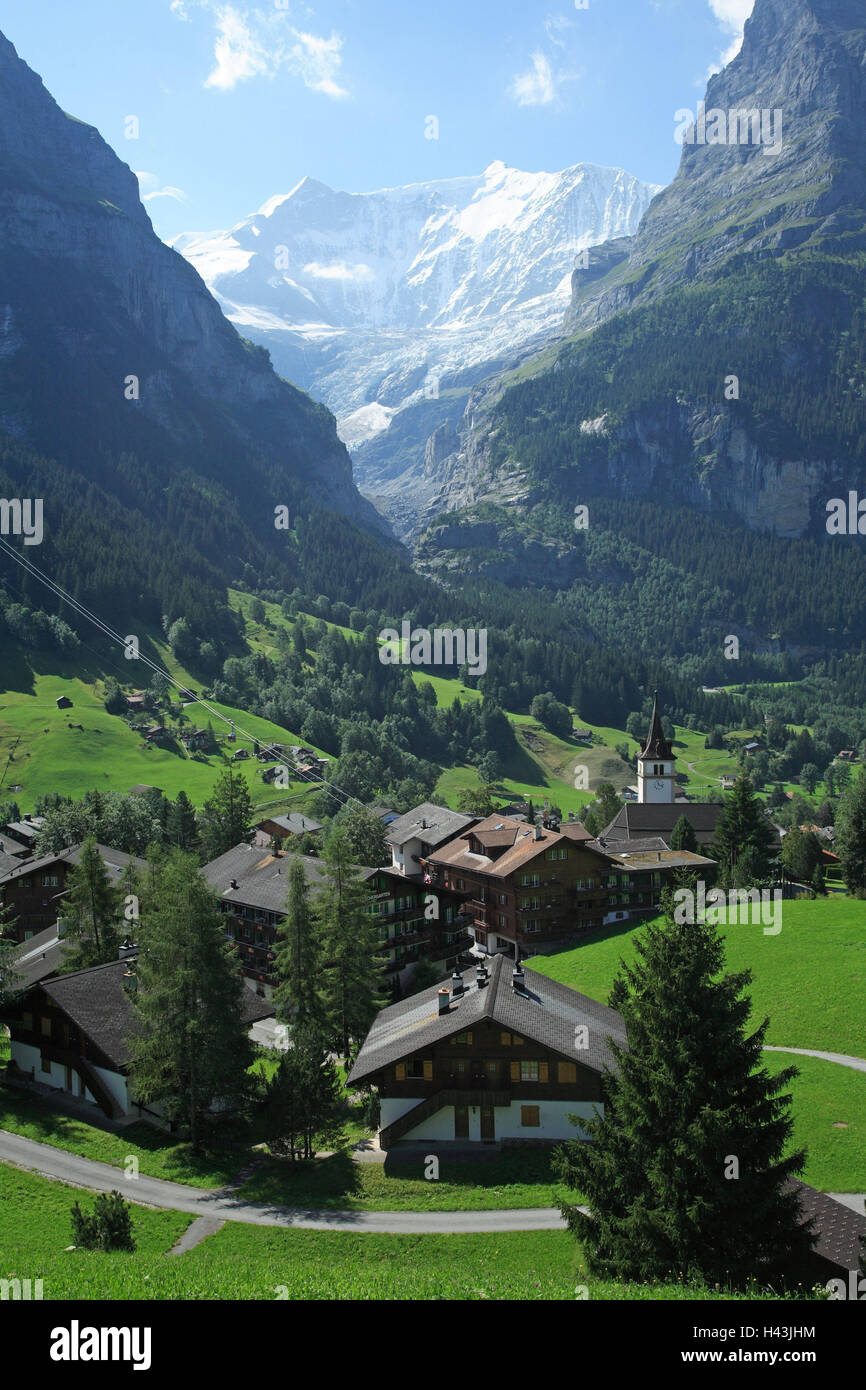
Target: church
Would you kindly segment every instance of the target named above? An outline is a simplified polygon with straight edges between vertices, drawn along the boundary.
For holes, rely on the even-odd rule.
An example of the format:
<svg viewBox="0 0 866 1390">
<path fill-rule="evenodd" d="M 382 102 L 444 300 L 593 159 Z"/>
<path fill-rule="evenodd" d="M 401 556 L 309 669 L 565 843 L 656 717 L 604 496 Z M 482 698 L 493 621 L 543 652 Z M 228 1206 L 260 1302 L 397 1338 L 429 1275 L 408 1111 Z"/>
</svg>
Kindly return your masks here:
<svg viewBox="0 0 866 1390">
<path fill-rule="evenodd" d="M 685 814 L 695 832 L 699 848 L 703 853 L 714 839 L 716 826 L 724 808 L 722 804 L 688 801 L 679 791 L 676 780 L 675 758 L 671 742 L 665 738 L 658 706 L 658 691 L 655 691 L 651 721 L 646 740 L 637 758 L 638 801 L 625 804 L 599 837 L 599 844 L 613 852 L 620 853 L 638 849 L 653 849 L 670 846 L 670 837 L 681 815 Z"/>
</svg>

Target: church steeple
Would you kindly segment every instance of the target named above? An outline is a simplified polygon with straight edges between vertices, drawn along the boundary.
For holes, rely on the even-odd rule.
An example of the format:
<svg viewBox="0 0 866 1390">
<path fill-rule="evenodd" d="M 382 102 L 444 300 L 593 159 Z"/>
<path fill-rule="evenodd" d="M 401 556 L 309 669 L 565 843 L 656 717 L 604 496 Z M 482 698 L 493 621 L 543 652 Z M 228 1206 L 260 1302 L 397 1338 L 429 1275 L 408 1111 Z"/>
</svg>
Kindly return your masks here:
<svg viewBox="0 0 866 1390">
<path fill-rule="evenodd" d="M 654 700 L 650 727 L 645 744 L 639 756 L 643 758 L 672 759 L 674 755 L 670 741 L 665 738 L 658 709 L 658 691 L 657 688 L 654 692 Z"/>
<path fill-rule="evenodd" d="M 655 690 L 650 727 L 644 746 L 638 756 L 638 794 L 640 803 L 673 803 L 676 798 L 675 775 L 675 762 L 671 742 L 665 738 L 658 708 L 658 691 Z"/>
</svg>

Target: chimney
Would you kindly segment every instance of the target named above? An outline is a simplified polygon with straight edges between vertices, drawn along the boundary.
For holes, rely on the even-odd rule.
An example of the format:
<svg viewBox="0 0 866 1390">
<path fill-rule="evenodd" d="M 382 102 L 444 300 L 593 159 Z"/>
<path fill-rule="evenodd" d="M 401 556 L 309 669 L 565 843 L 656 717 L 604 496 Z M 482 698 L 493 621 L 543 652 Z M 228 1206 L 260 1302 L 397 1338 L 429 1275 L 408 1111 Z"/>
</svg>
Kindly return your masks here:
<svg viewBox="0 0 866 1390">
<path fill-rule="evenodd" d="M 454 999 L 462 997 L 464 990 L 462 973 L 455 969 L 452 975 L 452 994 Z"/>
<path fill-rule="evenodd" d="M 479 989 L 486 987 L 489 981 L 489 973 L 486 964 L 481 963 L 477 968 L 476 975 L 476 984 Z"/>
<path fill-rule="evenodd" d="M 231 890 L 237 890 L 239 885 L 237 879 L 232 879 L 229 886 Z"/>
<path fill-rule="evenodd" d="M 525 974 L 522 967 L 518 962 L 513 969 L 512 974 L 512 986 L 515 993 L 525 994 Z"/>
<path fill-rule="evenodd" d="M 534 828 L 534 840 L 539 841 L 543 840 L 543 828 L 539 825 L 536 824 Z"/>
<path fill-rule="evenodd" d="M 125 960 L 138 953 L 138 945 L 132 942 L 131 938 L 127 936 L 119 947 L 118 956 L 118 960 Z"/>
<path fill-rule="evenodd" d="M 443 987 L 438 992 L 438 1011 L 440 1016 L 448 1013 L 450 1009 L 450 994 L 448 989 Z"/>
<path fill-rule="evenodd" d="M 137 990 L 137 977 L 135 971 L 135 967 L 134 960 L 130 960 L 124 973 L 122 982 L 124 991 L 128 994 L 134 994 Z"/>
</svg>

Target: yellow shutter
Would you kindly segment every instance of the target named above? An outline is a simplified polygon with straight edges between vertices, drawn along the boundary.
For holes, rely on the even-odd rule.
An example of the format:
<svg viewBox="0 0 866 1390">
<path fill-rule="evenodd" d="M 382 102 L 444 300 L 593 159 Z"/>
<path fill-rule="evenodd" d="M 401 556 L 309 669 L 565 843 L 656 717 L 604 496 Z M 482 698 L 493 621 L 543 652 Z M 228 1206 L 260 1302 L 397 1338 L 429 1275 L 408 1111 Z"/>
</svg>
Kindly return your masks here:
<svg viewBox="0 0 866 1390">
<path fill-rule="evenodd" d="M 406 1079 L 406 1064 L 403 1062 L 396 1064 L 396 1080 L 401 1081 Z"/>
<path fill-rule="evenodd" d="M 433 1079 L 433 1064 L 432 1060 L 424 1060 L 423 1065 L 424 1080 L 429 1081 Z"/>
<path fill-rule="evenodd" d="M 501 1045 L 506 1046 L 511 1046 L 511 1036 L 510 1032 L 502 1032 L 500 1036 Z"/>
<path fill-rule="evenodd" d="M 466 1044 L 470 1046 L 473 1044 L 473 1035 L 472 1031 L 468 1031 L 466 1035 Z"/>
<path fill-rule="evenodd" d="M 560 1061 L 558 1064 L 558 1079 L 561 1084 L 570 1083 L 576 1083 L 576 1064 L 569 1062 L 564 1062 Z"/>
<path fill-rule="evenodd" d="M 524 1039 L 520 1036 L 515 1034 L 513 1037 L 514 1045 L 523 1045 Z"/>
<path fill-rule="evenodd" d="M 539 1062 L 539 1081 L 543 1083 L 547 1082 L 549 1078 L 549 1067 L 546 1061 Z"/>
<path fill-rule="evenodd" d="M 520 1075 L 519 1063 L 515 1061 L 510 1061 L 510 1079 L 513 1081 L 519 1081 Z"/>
</svg>

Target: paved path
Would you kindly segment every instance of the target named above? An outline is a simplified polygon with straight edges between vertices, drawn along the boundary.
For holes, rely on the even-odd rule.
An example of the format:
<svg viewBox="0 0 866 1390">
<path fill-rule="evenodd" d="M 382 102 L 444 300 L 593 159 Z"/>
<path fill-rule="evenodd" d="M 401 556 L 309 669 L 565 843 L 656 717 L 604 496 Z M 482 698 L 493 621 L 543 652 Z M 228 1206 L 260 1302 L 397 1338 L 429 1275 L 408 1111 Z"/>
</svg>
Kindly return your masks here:
<svg viewBox="0 0 866 1390">
<path fill-rule="evenodd" d="M 433 1212 L 321 1211 L 245 1202 L 225 1189 L 204 1190 L 141 1175 L 132 1181 L 120 1170 L 0 1129 L 0 1160 L 73 1185 L 99 1191 L 120 1190 L 128 1200 L 153 1207 L 183 1211 L 193 1215 L 260 1225 L 315 1230 L 355 1230 L 370 1233 L 476 1233 L 533 1230 L 564 1229 L 565 1224 L 557 1208 Z"/>
<path fill-rule="evenodd" d="M 220 1230 L 225 1223 L 223 1220 L 209 1216 L 201 1216 L 191 1223 L 168 1253 L 172 1256 L 177 1256 L 185 1253 L 200 1243 L 204 1239 Z"/>
<path fill-rule="evenodd" d="M 830 1052 L 808 1049 L 765 1045 L 764 1050 L 791 1053 L 813 1057 L 838 1064 L 859 1071 L 866 1072 L 866 1059 Z"/>
</svg>

